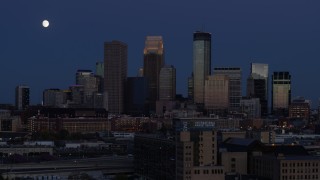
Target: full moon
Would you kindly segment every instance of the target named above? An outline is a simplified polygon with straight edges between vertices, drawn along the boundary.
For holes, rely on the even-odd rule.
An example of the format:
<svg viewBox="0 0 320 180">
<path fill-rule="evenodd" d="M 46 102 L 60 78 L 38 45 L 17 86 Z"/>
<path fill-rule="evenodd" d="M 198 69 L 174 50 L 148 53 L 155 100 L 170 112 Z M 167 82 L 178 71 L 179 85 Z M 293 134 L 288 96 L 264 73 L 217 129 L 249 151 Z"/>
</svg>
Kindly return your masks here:
<svg viewBox="0 0 320 180">
<path fill-rule="evenodd" d="M 47 20 L 43 20 L 42 25 L 43 27 L 47 28 L 49 25 L 49 21 Z"/>
</svg>

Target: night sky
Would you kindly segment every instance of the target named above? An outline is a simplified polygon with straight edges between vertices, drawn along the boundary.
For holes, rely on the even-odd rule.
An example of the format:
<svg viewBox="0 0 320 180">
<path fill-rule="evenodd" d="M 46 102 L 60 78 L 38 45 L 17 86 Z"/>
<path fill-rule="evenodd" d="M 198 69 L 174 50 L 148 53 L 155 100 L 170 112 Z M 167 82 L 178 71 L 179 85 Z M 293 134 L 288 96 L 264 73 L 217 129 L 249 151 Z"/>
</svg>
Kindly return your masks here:
<svg viewBox="0 0 320 180">
<path fill-rule="evenodd" d="M 242 75 L 244 80 L 249 76 L 250 62 L 259 62 L 269 64 L 269 75 L 274 71 L 289 71 L 292 76 L 292 97 L 303 96 L 312 100 L 313 106 L 317 105 L 320 91 L 319 75 L 320 71 L 320 0 L 269 0 L 265 1 L 253 0 L 156 0 L 20 0 L 0 1 L 0 103 L 14 103 L 14 89 L 16 85 L 23 84 L 29 85 L 31 89 L 31 104 L 41 103 L 42 97 L 42 91 L 47 88 L 56 88 L 67 89 L 70 85 L 75 83 L 75 74 L 77 69 L 95 69 L 95 62 L 103 60 L 103 41 L 119 40 L 128 44 L 128 76 L 135 76 L 138 70 L 143 64 L 143 52 L 145 36 L 150 35 L 162 35 L 164 39 L 165 57 L 166 64 L 173 65 L 177 68 L 177 93 L 187 94 L 187 77 L 192 73 L 192 41 L 193 31 L 202 30 L 212 33 L 212 67 L 231 66 L 241 67 L 243 71 Z M 48 19 L 50 23 L 49 29 L 43 28 L 41 23 L 44 19 Z"/>
</svg>

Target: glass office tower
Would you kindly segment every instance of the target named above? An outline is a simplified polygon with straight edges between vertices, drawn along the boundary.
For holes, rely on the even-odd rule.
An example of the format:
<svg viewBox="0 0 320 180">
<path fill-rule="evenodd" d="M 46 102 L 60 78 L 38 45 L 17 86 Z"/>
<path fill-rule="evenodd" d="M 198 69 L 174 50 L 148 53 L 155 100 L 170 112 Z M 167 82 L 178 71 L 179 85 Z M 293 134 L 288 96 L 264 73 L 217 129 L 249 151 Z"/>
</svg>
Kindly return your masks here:
<svg viewBox="0 0 320 180">
<path fill-rule="evenodd" d="M 281 115 L 287 115 L 289 106 L 291 101 L 291 75 L 288 73 L 290 72 L 274 72 L 272 76 L 272 111 L 274 114 Z"/>
<path fill-rule="evenodd" d="M 104 78 L 104 62 L 96 62 L 96 75 L 98 76 L 102 76 L 100 77 Z"/>
<path fill-rule="evenodd" d="M 149 112 L 148 107 L 148 82 L 146 78 L 144 77 L 128 77 L 126 82 L 125 95 L 125 105 L 126 113 L 130 115 L 137 116 L 148 115 Z"/>
<path fill-rule="evenodd" d="M 160 73 L 159 88 L 159 100 L 166 100 L 170 101 L 175 100 L 176 92 L 176 69 L 171 65 L 166 65 L 162 68 L 161 69 Z"/>
<path fill-rule="evenodd" d="M 188 88 L 187 86 L 188 90 L 188 100 L 192 102 L 193 102 L 194 94 L 194 81 L 193 72 L 189 78 L 188 76 Z"/>
<path fill-rule="evenodd" d="M 251 63 L 251 73 L 247 81 L 247 96 L 249 97 L 258 98 L 260 99 L 261 107 L 261 115 L 263 116 L 267 116 L 268 112 L 268 64 L 256 63 Z"/>
<path fill-rule="evenodd" d="M 28 86 L 22 85 L 20 85 L 16 87 L 15 92 L 15 99 L 16 109 L 19 110 L 24 110 L 28 108 L 30 103 L 30 88 Z"/>
<path fill-rule="evenodd" d="M 156 106 L 156 102 L 159 98 L 159 77 L 161 68 L 164 66 L 164 54 L 163 41 L 162 36 L 147 36 L 146 38 L 144 52 L 144 60 L 143 73 L 144 77 L 146 77 L 148 81 L 149 97 L 150 110 L 155 112 Z"/>
<path fill-rule="evenodd" d="M 197 31 L 193 35 L 193 62 L 194 88 L 194 103 L 199 104 L 204 104 L 204 87 L 207 76 L 211 75 L 211 35 L 210 33 Z"/>
<path fill-rule="evenodd" d="M 99 85 L 98 82 L 97 78 L 91 70 L 77 70 L 76 75 L 76 84 L 79 85 L 83 85 L 84 91 L 84 107 L 93 107 L 93 101 L 94 93 L 98 92 Z"/>
<path fill-rule="evenodd" d="M 241 76 L 241 68 L 233 67 L 221 67 L 217 68 L 214 68 L 213 74 L 216 75 L 224 75 L 228 76 L 229 80 L 229 106 L 228 110 L 230 111 L 234 111 L 239 112 L 240 108 L 240 100 L 242 99 Z"/>
</svg>

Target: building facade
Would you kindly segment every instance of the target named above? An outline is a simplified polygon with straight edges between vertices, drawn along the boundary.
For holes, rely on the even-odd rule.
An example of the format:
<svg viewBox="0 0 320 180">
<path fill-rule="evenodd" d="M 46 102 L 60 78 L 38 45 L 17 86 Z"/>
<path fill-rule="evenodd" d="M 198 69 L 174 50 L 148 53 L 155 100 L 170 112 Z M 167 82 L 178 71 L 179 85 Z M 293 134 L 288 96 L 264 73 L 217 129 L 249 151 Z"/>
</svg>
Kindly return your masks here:
<svg viewBox="0 0 320 180">
<path fill-rule="evenodd" d="M 98 86 L 99 86 L 98 82 L 99 82 L 94 74 L 91 70 L 78 70 L 76 73 L 76 84 L 78 85 L 82 85 L 84 89 L 83 90 L 84 102 L 84 106 L 88 107 L 92 107 L 93 105 L 93 95 L 98 92 Z"/>
<path fill-rule="evenodd" d="M 25 110 L 30 104 L 30 88 L 28 86 L 22 85 L 20 85 L 16 87 L 15 92 L 15 99 L 16 109 L 21 110 Z"/>
<path fill-rule="evenodd" d="M 127 76 L 127 44 L 119 41 L 113 41 L 111 42 L 105 42 L 104 45 L 104 84 L 104 95 L 106 99 L 106 108 L 110 113 L 119 114 L 124 113 L 124 91 L 125 83 Z"/>
<path fill-rule="evenodd" d="M 125 99 L 125 104 L 126 110 L 124 111 L 128 114 L 133 115 L 137 115 L 141 116 L 142 114 L 147 115 L 149 111 L 148 108 L 148 91 L 148 82 L 146 78 L 144 77 L 128 77 L 126 82 Z"/>
<path fill-rule="evenodd" d="M 261 108 L 261 112 L 262 116 L 267 116 L 268 112 L 268 64 L 255 63 L 251 63 L 251 72 L 249 77 L 247 80 L 247 95 L 248 97 L 259 98 L 260 100 Z"/>
<path fill-rule="evenodd" d="M 193 102 L 194 94 L 194 81 L 193 72 L 189 78 L 188 76 L 188 100 L 192 102 Z"/>
<path fill-rule="evenodd" d="M 159 100 L 163 100 L 170 101 L 175 100 L 176 92 L 176 69 L 171 65 L 165 65 L 162 69 L 161 67 L 159 78 Z"/>
<path fill-rule="evenodd" d="M 218 129 L 239 129 L 240 127 L 240 119 L 222 118 L 218 118 L 204 117 L 205 118 L 196 117 L 190 118 L 192 117 L 188 118 L 174 118 L 173 121 L 173 128 L 177 131 L 186 131 L 194 129 L 201 129 L 203 128 L 220 130 Z"/>
<path fill-rule="evenodd" d="M 210 75 L 211 75 L 211 35 L 210 33 L 197 31 L 193 35 L 193 74 L 194 79 L 193 77 L 194 86 L 193 84 L 194 90 L 194 103 L 199 104 L 204 104 L 205 88 L 204 89 L 206 77 Z"/>
<path fill-rule="evenodd" d="M 232 111 L 239 112 L 240 108 L 240 101 L 242 97 L 241 78 L 241 68 L 227 67 L 224 68 L 222 67 L 218 68 L 214 68 L 213 74 L 216 75 L 224 75 L 228 76 L 229 80 L 229 111 Z"/>
<path fill-rule="evenodd" d="M 39 117 L 37 117 L 39 118 L 32 117 L 28 119 L 28 130 L 31 132 L 47 132 L 51 131 L 54 132 L 58 132 L 62 130 L 66 130 L 70 133 L 93 133 L 101 131 L 106 131 L 111 130 L 111 122 L 109 122 L 107 118 L 92 117 L 88 117 L 62 118 Z"/>
<path fill-rule="evenodd" d="M 58 107 L 64 107 L 66 104 L 66 94 L 62 91 L 64 90 L 56 89 L 47 89 L 43 91 L 43 106 Z"/>
<path fill-rule="evenodd" d="M 177 166 L 176 164 L 177 172 L 177 179 L 182 180 L 194 180 L 201 179 L 206 180 L 215 179 L 220 180 L 224 180 L 224 170 L 223 166 L 218 166 L 218 153 L 217 132 L 212 129 L 208 128 L 200 129 L 195 129 L 184 131 L 179 132 L 177 143 Z"/>
<path fill-rule="evenodd" d="M 159 91 L 160 71 L 162 67 L 163 67 L 165 62 L 164 59 L 164 53 L 163 40 L 161 36 L 147 36 L 145 42 L 144 55 L 144 59 L 143 64 L 144 62 L 143 71 L 143 76 L 147 78 L 148 82 L 149 96 L 149 101 L 150 109 L 151 111 L 155 111 L 156 106 L 156 102 L 159 98 Z"/>
<path fill-rule="evenodd" d="M 141 67 L 138 69 L 137 76 L 138 77 L 143 77 L 143 73 L 144 75 L 143 71 L 143 67 Z"/>
<path fill-rule="evenodd" d="M 294 99 L 290 105 L 289 106 L 289 117 L 291 118 L 295 118 L 309 120 L 311 112 L 311 103 L 310 101 L 305 99 L 301 97 L 300 98 Z"/>
<path fill-rule="evenodd" d="M 272 113 L 278 115 L 282 115 L 287 116 L 288 112 L 288 109 L 291 102 L 291 75 L 287 72 L 274 72 L 272 76 L 272 105 L 271 110 L 272 108 Z"/>
<path fill-rule="evenodd" d="M 104 62 L 96 62 L 96 74 L 95 72 L 96 83 L 98 87 L 97 86 L 98 90 L 98 94 L 99 93 L 103 94 L 104 92 Z"/>
<path fill-rule="evenodd" d="M 96 75 L 101 77 L 104 78 L 104 62 L 96 62 Z"/>
<path fill-rule="evenodd" d="M 246 118 L 249 119 L 253 119 L 262 117 L 261 116 L 261 106 L 259 98 L 245 98 L 240 100 L 240 112 L 246 114 Z"/>
<path fill-rule="evenodd" d="M 261 155 L 253 156 L 251 164 L 252 172 L 257 175 L 261 177 L 276 180 L 286 180 L 295 179 L 299 180 L 303 179 L 318 180 L 320 177 L 320 169 L 319 171 L 320 163 L 320 159 L 316 157 L 308 156 L 288 156 L 281 154 L 276 155 L 278 156 L 270 155 Z"/>
<path fill-rule="evenodd" d="M 18 116 L 12 116 L 10 110 L 0 110 L 0 132 L 16 132 L 20 130 L 21 130 L 21 118 Z M 2 138 L 4 138 L 3 136 Z"/>
<path fill-rule="evenodd" d="M 176 173 L 176 163 L 175 156 L 176 151 L 175 142 L 165 137 L 151 134 L 145 134 L 143 135 L 135 135 L 134 140 L 134 162 L 135 172 L 145 179 L 166 180 L 175 179 Z"/>
<path fill-rule="evenodd" d="M 33 116 L 28 119 L 28 125 L 27 127 L 29 132 L 58 132 L 62 130 L 66 130 L 71 133 L 86 133 L 104 131 L 111 129 L 111 124 L 108 118 L 108 112 L 104 109 L 82 108 L 50 108 L 45 107 L 41 108 L 35 108 L 30 110 L 30 112 Z"/>
<path fill-rule="evenodd" d="M 221 164 L 224 166 L 226 174 L 227 173 L 232 173 L 247 174 L 247 162 L 248 156 L 247 152 L 235 152 L 221 151 Z"/>
<path fill-rule="evenodd" d="M 71 95 L 71 102 L 68 103 L 68 106 L 71 107 L 83 107 L 84 103 L 84 86 L 82 85 L 73 85 L 69 87 L 69 88 Z"/>
<path fill-rule="evenodd" d="M 225 115 L 229 106 L 229 80 L 228 76 L 224 75 L 211 75 L 213 76 L 208 76 L 206 81 L 205 82 L 205 95 L 204 104 L 205 108 L 209 113 L 213 113 L 219 115 Z"/>
</svg>

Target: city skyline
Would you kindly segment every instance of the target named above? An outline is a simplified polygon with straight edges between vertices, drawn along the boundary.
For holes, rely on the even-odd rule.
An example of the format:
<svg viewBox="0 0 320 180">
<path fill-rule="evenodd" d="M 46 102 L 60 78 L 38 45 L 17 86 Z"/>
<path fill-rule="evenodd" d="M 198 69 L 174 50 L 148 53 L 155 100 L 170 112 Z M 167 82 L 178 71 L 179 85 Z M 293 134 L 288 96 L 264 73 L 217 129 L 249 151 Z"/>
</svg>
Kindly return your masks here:
<svg viewBox="0 0 320 180">
<path fill-rule="evenodd" d="M 217 0 L 179 1 L 121 0 L 113 1 L 91 0 L 27 0 L 0 1 L 0 151 L 2 158 L 0 169 L 0 179 L 108 179 L 201 180 L 262 179 L 282 180 L 295 179 L 320 179 L 320 85 L 317 80 L 320 64 L 320 1 L 284 0 L 259 1 L 255 0 L 240 0 L 221 1 Z"/>
<path fill-rule="evenodd" d="M 177 93 L 187 95 L 187 79 L 192 71 L 192 33 L 198 30 L 203 30 L 212 34 L 212 63 L 211 70 L 216 67 L 242 67 L 242 84 L 246 85 L 245 80 L 248 76 L 251 62 L 264 63 L 269 65 L 269 74 L 275 71 L 289 71 L 293 78 L 292 85 L 292 97 L 301 96 L 312 100 L 313 106 L 317 105 L 319 87 L 306 80 L 317 75 L 317 64 L 316 59 L 320 58 L 317 52 L 319 38 L 317 21 L 319 16 L 316 8 L 319 2 L 303 2 L 294 0 L 283 2 L 256 2 L 252 1 L 236 2 L 204 2 L 207 6 L 186 2 L 178 15 L 174 16 L 175 10 L 179 3 L 136 2 L 123 1 L 119 2 L 103 2 L 94 1 L 86 8 L 88 4 L 83 1 L 71 2 L 38 2 L 34 1 L 26 2 L 1 2 L 0 11 L 3 27 L 0 31 L 1 42 L 0 46 L 2 50 L 0 54 L 1 82 L 6 85 L 1 87 L 0 103 L 14 103 L 14 88 L 21 83 L 30 86 L 31 104 L 41 103 L 43 89 L 56 88 L 64 89 L 74 83 L 74 73 L 79 69 L 89 69 L 94 70 L 95 62 L 103 60 L 103 43 L 112 40 L 119 40 L 128 44 L 128 77 L 135 76 L 138 69 L 143 63 L 143 49 L 145 37 L 151 35 L 159 35 L 163 36 L 166 52 L 166 64 L 172 64 L 177 70 Z M 157 5 L 167 11 L 154 10 L 160 14 L 150 17 L 145 17 L 144 13 L 138 12 L 143 7 Z M 115 17 L 123 2 L 129 6 L 124 9 L 129 11 L 122 16 Z M 49 28 L 45 29 L 41 26 L 42 19 L 47 19 L 51 22 Z M 82 15 L 83 9 L 87 10 L 88 14 Z M 150 25 L 142 24 L 149 19 Z M 73 14 L 67 14 L 72 7 Z M 153 17 L 157 24 L 150 21 Z M 148 9 L 146 13 L 150 13 L 153 11 Z M 281 11 L 286 8 L 285 14 Z M 18 48 L 20 53 L 15 53 Z"/>
</svg>

